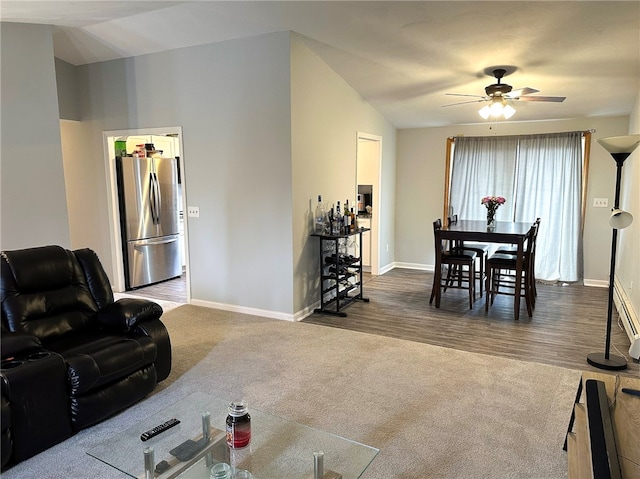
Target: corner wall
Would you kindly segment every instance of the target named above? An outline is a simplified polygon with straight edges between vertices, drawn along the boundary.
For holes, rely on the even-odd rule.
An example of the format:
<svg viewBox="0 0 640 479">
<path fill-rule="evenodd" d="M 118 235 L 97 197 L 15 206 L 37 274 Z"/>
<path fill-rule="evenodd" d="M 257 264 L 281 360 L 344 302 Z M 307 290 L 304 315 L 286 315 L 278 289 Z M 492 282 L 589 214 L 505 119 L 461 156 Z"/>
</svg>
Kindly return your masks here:
<svg viewBox="0 0 640 479">
<path fill-rule="evenodd" d="M 65 192 L 58 107 L 51 27 L 43 25 L 31 25 L 12 23 L 2 23 L 0 29 L 1 84 L 0 117 L 2 121 L 0 144 L 1 172 L 1 221 L 0 246 L 2 250 L 18 249 L 53 244 L 70 248 L 70 237 Z"/>
<path fill-rule="evenodd" d="M 393 245 L 395 221 L 395 165 L 396 129 L 386 120 L 307 46 L 301 36 L 291 33 L 291 96 L 292 100 L 291 131 L 293 183 L 293 237 L 294 309 L 299 320 L 320 299 L 318 282 L 319 266 L 318 238 L 309 236 L 313 231 L 312 217 L 317 201 L 317 195 L 322 194 L 323 203 L 343 202 L 348 198 L 352 203 L 356 197 L 356 177 L 357 133 L 362 132 L 382 136 L 382 177 L 380 205 L 380 233 L 381 243 L 391 245 L 390 252 L 381 252 L 380 264 L 381 268 L 393 263 Z"/>
</svg>

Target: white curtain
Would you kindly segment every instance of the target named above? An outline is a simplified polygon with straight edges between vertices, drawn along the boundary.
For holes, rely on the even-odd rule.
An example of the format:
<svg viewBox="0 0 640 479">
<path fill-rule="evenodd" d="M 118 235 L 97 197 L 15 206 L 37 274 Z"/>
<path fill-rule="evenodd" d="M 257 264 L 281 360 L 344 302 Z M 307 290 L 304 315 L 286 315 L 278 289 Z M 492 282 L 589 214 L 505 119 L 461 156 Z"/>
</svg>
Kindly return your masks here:
<svg viewBox="0 0 640 479">
<path fill-rule="evenodd" d="M 462 137 L 455 140 L 454 157 L 452 165 L 450 196 L 450 206 L 460 219 L 477 220 L 486 219 L 487 210 L 485 206 L 481 204 L 481 198 L 488 196 L 501 196 L 508 199 L 513 198 L 516 173 L 517 147 L 518 143 L 517 137 Z M 496 221 L 513 221 L 514 209 L 514 201 L 508 201 L 497 210 Z"/>
<path fill-rule="evenodd" d="M 492 195 L 506 197 L 506 204 L 497 209 L 496 221 L 510 221 L 533 222 L 540 216 L 541 222 L 538 237 L 536 261 L 536 278 L 548 281 L 576 281 L 582 278 L 581 203 L 582 179 L 582 132 L 504 137 L 456 137 L 452 166 L 450 195 L 451 201 L 450 205 L 459 218 L 480 220 L 486 218 L 486 208 L 479 203 L 482 197 Z"/>
<path fill-rule="evenodd" d="M 582 177 L 582 135 L 579 131 L 570 133 L 528 136 L 520 139 L 519 147 L 515 221 L 527 221 L 540 217 L 541 221 L 538 236 L 536 262 L 536 275 L 541 279 L 548 281 L 562 281 L 573 282 L 582 278 L 581 205 Z"/>
</svg>

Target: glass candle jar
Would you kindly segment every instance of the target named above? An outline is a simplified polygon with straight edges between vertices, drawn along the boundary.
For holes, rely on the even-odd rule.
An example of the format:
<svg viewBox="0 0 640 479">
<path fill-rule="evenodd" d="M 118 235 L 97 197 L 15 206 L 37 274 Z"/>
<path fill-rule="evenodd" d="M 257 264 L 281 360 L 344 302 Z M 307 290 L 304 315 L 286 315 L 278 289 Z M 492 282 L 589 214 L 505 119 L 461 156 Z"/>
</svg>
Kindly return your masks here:
<svg viewBox="0 0 640 479">
<path fill-rule="evenodd" d="M 231 448 L 243 448 L 250 444 L 251 436 L 251 419 L 247 409 L 247 403 L 243 401 L 230 402 L 228 409 L 228 415 L 226 419 L 226 437 L 227 445 Z"/>
</svg>

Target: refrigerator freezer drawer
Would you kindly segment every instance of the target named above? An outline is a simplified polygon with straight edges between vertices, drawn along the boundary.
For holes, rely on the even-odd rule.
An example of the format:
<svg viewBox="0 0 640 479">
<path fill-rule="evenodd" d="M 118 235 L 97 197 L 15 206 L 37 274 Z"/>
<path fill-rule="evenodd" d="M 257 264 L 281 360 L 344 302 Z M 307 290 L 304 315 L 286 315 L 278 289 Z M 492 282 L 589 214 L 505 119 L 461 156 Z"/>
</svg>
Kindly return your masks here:
<svg viewBox="0 0 640 479">
<path fill-rule="evenodd" d="M 179 235 L 168 236 L 144 240 L 132 241 L 128 243 L 128 260 L 129 272 L 128 281 L 128 288 L 134 288 L 180 276 L 182 272 L 180 253 Z"/>
</svg>

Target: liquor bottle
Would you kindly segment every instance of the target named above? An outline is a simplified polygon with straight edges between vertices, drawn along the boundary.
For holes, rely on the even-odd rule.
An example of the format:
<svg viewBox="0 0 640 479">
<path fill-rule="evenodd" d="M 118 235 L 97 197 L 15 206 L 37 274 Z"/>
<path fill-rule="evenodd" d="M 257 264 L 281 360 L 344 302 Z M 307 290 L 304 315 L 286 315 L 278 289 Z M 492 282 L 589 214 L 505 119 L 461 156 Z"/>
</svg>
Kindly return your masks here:
<svg viewBox="0 0 640 479">
<path fill-rule="evenodd" d="M 318 195 L 318 201 L 317 205 L 315 209 L 315 234 L 324 234 L 325 230 L 325 212 L 322 203 L 321 195 Z"/>
<path fill-rule="evenodd" d="M 344 214 L 343 219 L 343 226 L 345 234 L 349 233 L 351 229 L 351 216 L 350 212 L 348 198 L 345 202 Z"/>
<path fill-rule="evenodd" d="M 330 218 L 330 233 L 331 235 L 335 235 L 339 234 L 338 222 L 337 221 L 336 215 L 334 211 L 334 210 L 333 206 L 331 209 Z"/>
<path fill-rule="evenodd" d="M 344 215 L 344 221 L 345 233 L 349 233 L 351 229 L 351 216 L 348 198 L 345 202 Z"/>
</svg>

